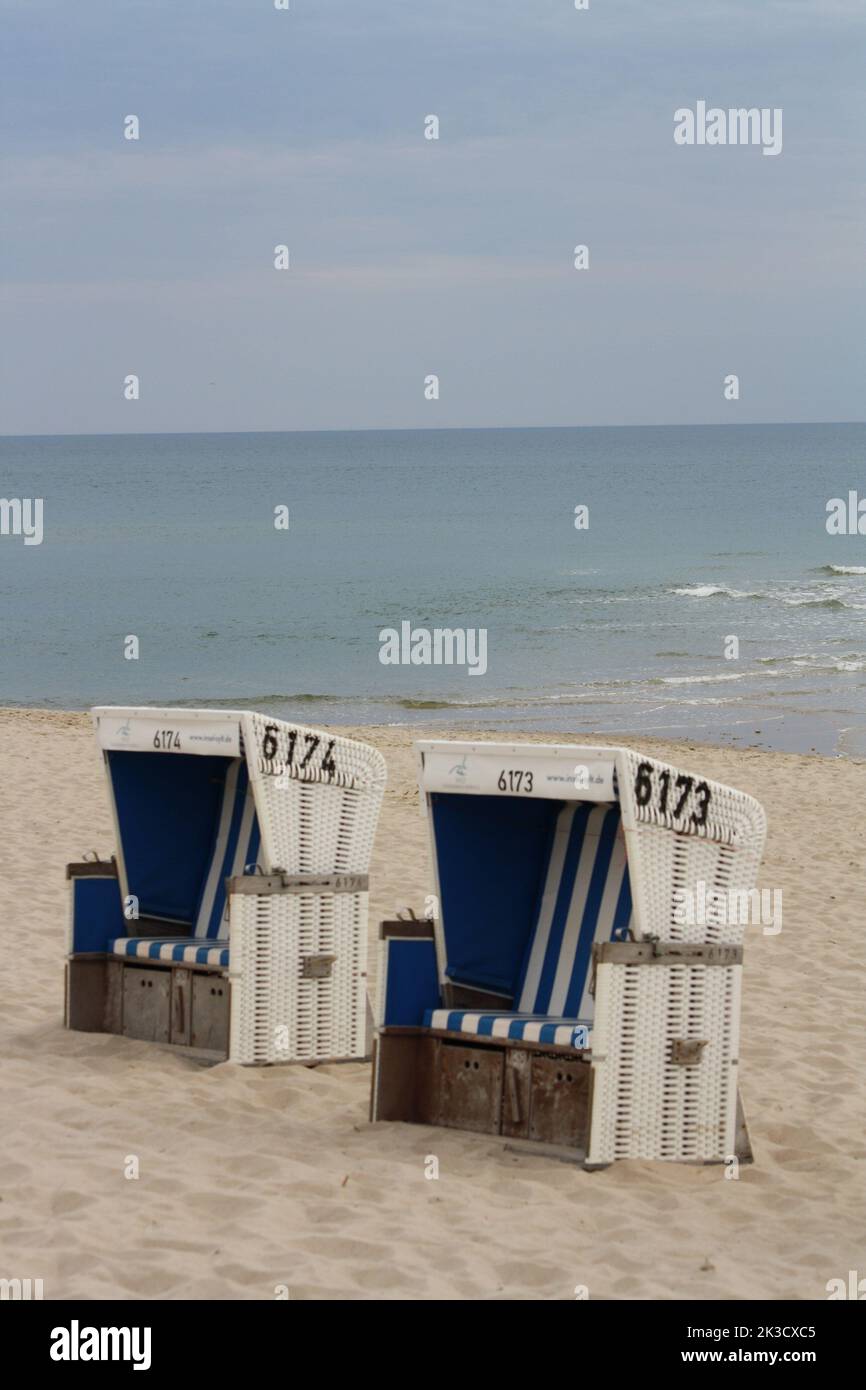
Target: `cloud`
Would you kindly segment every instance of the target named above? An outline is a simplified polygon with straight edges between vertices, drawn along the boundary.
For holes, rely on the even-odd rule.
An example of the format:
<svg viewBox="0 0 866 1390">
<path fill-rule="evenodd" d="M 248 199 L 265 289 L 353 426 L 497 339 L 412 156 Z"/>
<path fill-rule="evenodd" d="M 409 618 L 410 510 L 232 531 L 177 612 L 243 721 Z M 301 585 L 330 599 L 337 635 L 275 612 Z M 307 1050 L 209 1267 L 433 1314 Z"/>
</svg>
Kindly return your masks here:
<svg viewBox="0 0 866 1390">
<path fill-rule="evenodd" d="M 279 427 L 283 405 L 274 357 L 289 356 L 294 380 L 304 383 L 291 420 L 338 425 L 414 420 L 413 407 L 387 408 L 400 373 L 434 357 L 450 363 L 444 414 L 460 399 L 460 422 L 495 423 L 496 403 L 527 418 L 567 421 L 574 361 L 592 373 L 587 399 L 608 417 L 652 409 L 645 379 L 677 380 L 685 359 L 700 380 L 703 354 L 753 351 L 747 407 L 757 418 L 803 412 L 806 397 L 822 416 L 858 413 L 853 287 L 861 282 L 860 211 L 852 174 L 863 138 L 858 9 L 842 0 L 827 0 L 816 27 L 814 6 L 797 0 L 626 0 L 577 13 L 569 0 L 439 0 L 433 5 L 377 0 L 300 0 L 284 15 L 262 0 L 97 0 L 77 9 L 61 0 L 6 6 L 4 103 L 10 115 L 0 173 L 10 359 L 5 389 L 17 428 L 107 427 L 131 416 L 113 401 L 115 360 L 147 360 L 151 379 L 140 427 L 183 427 L 188 364 L 219 358 L 221 428 Z M 784 153 L 772 161 L 749 149 L 677 149 L 672 142 L 673 111 L 702 97 L 718 104 L 784 106 Z M 208 376 L 187 427 L 207 421 L 215 397 Z M 142 140 L 124 142 L 121 120 L 130 111 L 142 117 Z M 803 363 L 819 340 L 822 387 L 811 382 Z M 591 246 L 591 271 L 575 272 L 571 250 L 579 242 Z M 440 142 L 424 141 L 422 123 L 429 111 L 442 119 Z M 273 247 L 290 245 L 292 271 L 273 270 Z M 51 360 L 51 393 L 45 394 L 41 363 Z M 676 419 L 662 394 L 657 410 Z"/>
</svg>

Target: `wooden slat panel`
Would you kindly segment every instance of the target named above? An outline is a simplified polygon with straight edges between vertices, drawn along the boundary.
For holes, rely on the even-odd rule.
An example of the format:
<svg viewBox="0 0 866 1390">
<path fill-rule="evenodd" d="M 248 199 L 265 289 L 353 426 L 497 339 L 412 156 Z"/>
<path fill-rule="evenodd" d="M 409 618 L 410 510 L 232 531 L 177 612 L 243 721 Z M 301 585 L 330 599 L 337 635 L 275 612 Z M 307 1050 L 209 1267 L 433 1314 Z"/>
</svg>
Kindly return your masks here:
<svg viewBox="0 0 866 1390">
<path fill-rule="evenodd" d="M 192 973 L 185 969 L 175 969 L 172 973 L 171 1022 L 171 1042 L 176 1045 L 190 1046 L 192 1006 Z"/>
<path fill-rule="evenodd" d="M 553 1145 L 582 1148 L 587 1146 L 589 1114 L 588 1106 L 590 1067 L 578 1061 L 568 1062 L 552 1058 L 535 1057 L 532 1061 L 532 1097 L 529 1136 L 532 1140 Z"/>
<path fill-rule="evenodd" d="M 498 1135 L 501 1127 L 502 1095 L 504 1057 L 501 1051 L 492 1052 L 479 1048 L 443 1043 L 440 1055 L 440 1071 L 439 1125 Z"/>
<path fill-rule="evenodd" d="M 192 983 L 192 1009 L 190 1039 L 192 1047 L 221 1052 L 228 1056 L 229 985 L 227 980 L 218 977 L 195 974 Z"/>
<path fill-rule="evenodd" d="M 106 987 L 105 998 L 104 1031 L 121 1035 L 123 1028 L 123 986 L 124 966 L 120 961 L 108 960 L 106 964 Z"/>
<path fill-rule="evenodd" d="M 66 1022 L 69 1029 L 78 1031 L 97 1032 L 105 1031 L 104 1017 L 105 1013 L 106 965 L 104 958 L 70 959 L 67 964 L 67 987 Z"/>
<path fill-rule="evenodd" d="M 130 1038 L 167 1043 L 169 1039 L 171 972 L 126 968 L 123 978 L 123 1035 Z"/>
</svg>

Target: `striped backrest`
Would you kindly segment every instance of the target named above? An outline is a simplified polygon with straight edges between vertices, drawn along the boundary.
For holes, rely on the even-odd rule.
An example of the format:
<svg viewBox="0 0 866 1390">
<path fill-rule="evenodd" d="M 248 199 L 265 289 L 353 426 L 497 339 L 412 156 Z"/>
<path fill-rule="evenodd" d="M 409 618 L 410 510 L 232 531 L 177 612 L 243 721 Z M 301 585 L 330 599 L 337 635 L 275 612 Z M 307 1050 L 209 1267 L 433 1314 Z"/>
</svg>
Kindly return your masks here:
<svg viewBox="0 0 866 1390">
<path fill-rule="evenodd" d="M 585 1020 L 592 1019 L 593 1005 L 589 992 L 592 946 L 595 941 L 626 940 L 633 910 L 619 807 L 599 804 L 568 802 L 557 815 L 536 918 L 517 988 L 515 1007 L 520 1012 Z"/>
<path fill-rule="evenodd" d="M 227 935 L 227 925 L 224 921 L 227 906 L 226 878 L 243 875 L 247 867 L 256 864 L 260 841 L 260 835 L 253 796 L 244 759 L 236 758 L 228 762 L 216 826 L 213 845 L 198 904 L 193 935 L 197 938 L 215 939 Z"/>
</svg>

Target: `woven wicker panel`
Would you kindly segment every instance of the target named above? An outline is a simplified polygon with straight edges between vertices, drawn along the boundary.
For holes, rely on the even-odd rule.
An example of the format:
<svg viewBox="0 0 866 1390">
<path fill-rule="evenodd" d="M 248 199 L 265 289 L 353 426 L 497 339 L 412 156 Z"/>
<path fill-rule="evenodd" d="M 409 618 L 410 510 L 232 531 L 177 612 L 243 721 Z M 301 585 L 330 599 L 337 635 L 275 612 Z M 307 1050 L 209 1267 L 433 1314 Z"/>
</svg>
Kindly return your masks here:
<svg viewBox="0 0 866 1390">
<path fill-rule="evenodd" d="M 677 890 L 697 893 L 700 882 L 715 893 L 754 888 L 766 835 L 766 817 L 760 804 L 749 795 L 629 750 L 621 750 L 619 792 L 627 834 L 629 870 L 634 903 L 635 935 L 673 941 L 740 943 L 742 939 L 742 924 L 707 921 L 706 925 L 676 922 Z"/>
<path fill-rule="evenodd" d="M 367 872 L 386 779 L 386 767 L 382 755 L 371 746 L 324 732 L 275 720 L 250 712 L 242 717 L 244 746 L 262 834 L 263 869 L 267 872 L 278 869 L 288 873 Z"/>
<path fill-rule="evenodd" d="M 627 1158 L 691 1161 L 723 1160 L 733 1155 L 735 1138 L 737 1056 L 742 966 L 602 964 L 597 971 L 596 1015 L 592 1041 L 594 1077 L 589 1163 L 599 1164 Z M 696 1066 L 679 1066 L 672 1060 L 674 1040 L 702 1040 L 706 1042 Z"/>
<path fill-rule="evenodd" d="M 236 1063 L 255 1064 L 360 1057 L 364 1056 L 366 1013 L 366 926 L 368 905 L 366 893 L 252 894 L 232 894 L 230 903 L 232 1007 L 230 1059 Z M 336 957 L 326 977 L 309 978 L 304 962 L 323 955 Z"/>
<path fill-rule="evenodd" d="M 247 1064 L 363 1056 L 365 1043 L 367 893 L 233 894 L 230 905 L 232 1003 L 231 1060 Z M 303 874 L 368 873 L 387 770 L 380 752 L 365 744 L 255 713 L 245 713 L 241 720 L 243 743 L 261 831 L 260 867 L 267 873 Z M 314 979 L 304 974 L 304 958 L 335 955 L 330 976 Z"/>
</svg>

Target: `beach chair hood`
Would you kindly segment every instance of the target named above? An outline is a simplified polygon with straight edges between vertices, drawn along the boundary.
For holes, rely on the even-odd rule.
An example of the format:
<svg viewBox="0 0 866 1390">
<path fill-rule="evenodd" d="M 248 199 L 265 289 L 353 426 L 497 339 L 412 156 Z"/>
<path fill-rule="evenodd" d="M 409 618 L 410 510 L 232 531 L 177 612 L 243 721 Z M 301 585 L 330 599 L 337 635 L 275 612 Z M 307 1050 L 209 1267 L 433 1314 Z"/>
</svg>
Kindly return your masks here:
<svg viewBox="0 0 866 1390">
<path fill-rule="evenodd" d="M 98 740 L 104 752 L 118 839 L 118 866 L 123 897 L 135 896 L 140 915 L 193 925 L 195 935 L 218 936 L 224 879 L 249 873 L 367 872 L 378 806 L 359 794 L 384 782 L 384 763 L 376 749 L 252 712 L 100 707 L 92 712 Z M 298 814 L 307 788 L 314 784 L 326 799 L 333 788 L 333 815 L 318 815 L 316 836 L 309 834 L 308 817 Z"/>
<path fill-rule="evenodd" d="M 633 939 L 704 940 L 706 929 L 678 921 L 681 897 L 703 881 L 715 889 L 750 889 L 754 884 L 765 833 L 764 811 L 752 797 L 628 749 L 587 746 L 430 742 L 418 743 L 419 781 L 426 808 L 438 902 L 436 941 L 441 979 L 510 996 L 521 1011 L 583 1018 L 591 1004 L 586 987 L 593 943 Z"/>
</svg>

